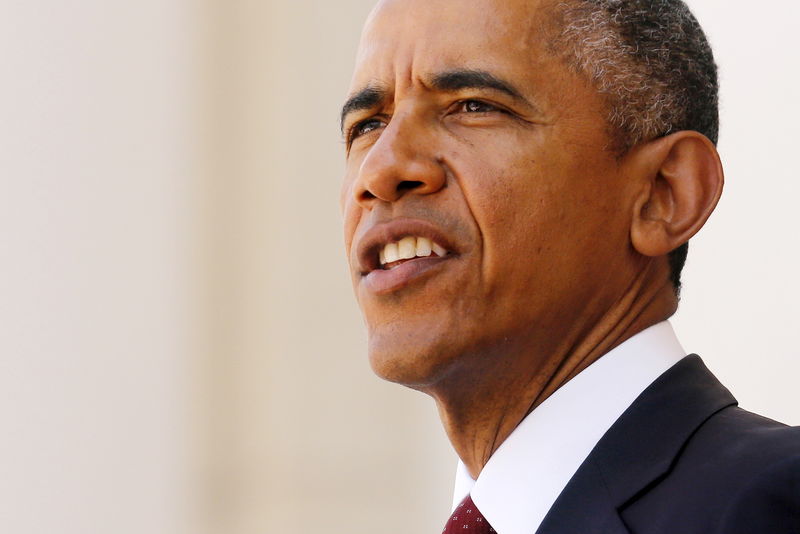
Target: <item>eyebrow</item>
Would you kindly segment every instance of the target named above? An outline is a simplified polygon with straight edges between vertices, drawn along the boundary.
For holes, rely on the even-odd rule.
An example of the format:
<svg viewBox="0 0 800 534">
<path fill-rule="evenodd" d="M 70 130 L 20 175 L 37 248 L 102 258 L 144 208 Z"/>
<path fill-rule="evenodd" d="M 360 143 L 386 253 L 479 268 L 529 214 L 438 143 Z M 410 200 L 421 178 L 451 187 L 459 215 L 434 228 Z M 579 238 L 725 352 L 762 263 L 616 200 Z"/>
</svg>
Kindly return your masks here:
<svg viewBox="0 0 800 534">
<path fill-rule="evenodd" d="M 465 89 L 490 89 L 501 92 L 517 100 L 527 102 L 520 92 L 510 83 L 486 71 L 481 70 L 463 69 L 457 69 L 444 72 L 437 74 L 431 79 L 430 84 L 436 90 L 448 92 L 453 92 Z"/>
<path fill-rule="evenodd" d="M 386 91 L 374 85 L 370 85 L 362 89 L 347 99 L 341 110 L 340 119 L 340 129 L 344 131 L 344 123 L 348 114 L 358 111 L 370 109 L 374 107 L 382 101 L 385 97 Z"/>
<path fill-rule="evenodd" d="M 436 90 L 444 92 L 454 92 L 465 89 L 490 89 L 503 93 L 512 98 L 526 104 L 530 107 L 535 107 L 510 83 L 487 71 L 468 69 L 455 69 L 436 74 L 430 79 L 428 85 Z M 344 125 L 347 115 L 354 112 L 373 108 L 381 102 L 386 96 L 386 91 L 375 85 L 369 85 L 349 97 L 342 108 L 340 118 L 340 129 L 344 131 Z"/>
</svg>

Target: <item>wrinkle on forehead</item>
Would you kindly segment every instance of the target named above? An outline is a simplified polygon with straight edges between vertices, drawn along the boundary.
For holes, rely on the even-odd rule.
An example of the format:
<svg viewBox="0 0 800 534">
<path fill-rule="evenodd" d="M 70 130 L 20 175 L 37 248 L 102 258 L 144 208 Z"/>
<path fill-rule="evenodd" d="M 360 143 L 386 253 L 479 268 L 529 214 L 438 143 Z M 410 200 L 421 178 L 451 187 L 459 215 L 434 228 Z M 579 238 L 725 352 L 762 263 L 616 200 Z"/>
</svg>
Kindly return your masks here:
<svg viewBox="0 0 800 534">
<path fill-rule="evenodd" d="M 521 60 L 535 68 L 536 56 L 546 50 L 542 40 L 544 20 L 550 20 L 540 12 L 551 0 L 382 0 L 368 17 L 362 34 L 351 91 L 382 79 L 383 83 L 412 82 L 422 74 L 440 71 L 455 67 L 486 68 L 501 54 L 503 58 Z"/>
</svg>

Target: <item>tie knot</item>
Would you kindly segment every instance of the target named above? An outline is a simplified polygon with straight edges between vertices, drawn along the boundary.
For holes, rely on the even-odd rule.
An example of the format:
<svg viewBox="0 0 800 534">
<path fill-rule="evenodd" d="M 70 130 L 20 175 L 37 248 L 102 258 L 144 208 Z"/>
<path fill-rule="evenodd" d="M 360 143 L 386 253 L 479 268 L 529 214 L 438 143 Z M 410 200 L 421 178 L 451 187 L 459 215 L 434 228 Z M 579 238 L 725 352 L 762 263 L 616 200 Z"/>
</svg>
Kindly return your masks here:
<svg viewBox="0 0 800 534">
<path fill-rule="evenodd" d="M 472 500 L 469 494 L 455 509 L 444 528 L 443 534 L 494 534 L 496 531 L 491 527 Z"/>
</svg>

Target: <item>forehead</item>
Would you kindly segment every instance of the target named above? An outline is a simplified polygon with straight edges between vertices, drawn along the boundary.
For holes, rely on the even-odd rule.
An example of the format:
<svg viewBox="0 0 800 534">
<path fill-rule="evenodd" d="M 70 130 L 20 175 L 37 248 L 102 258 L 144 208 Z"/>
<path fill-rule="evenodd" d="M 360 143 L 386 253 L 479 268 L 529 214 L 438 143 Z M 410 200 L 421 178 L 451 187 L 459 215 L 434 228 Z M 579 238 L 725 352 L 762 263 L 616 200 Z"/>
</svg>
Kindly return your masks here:
<svg viewBox="0 0 800 534">
<path fill-rule="evenodd" d="M 545 32 L 549 27 L 546 0 L 386 0 L 379 3 L 368 19 L 361 39 L 351 89 L 378 82 L 391 83 L 457 67 L 498 72 L 533 69 L 542 60 L 546 46 Z"/>
</svg>

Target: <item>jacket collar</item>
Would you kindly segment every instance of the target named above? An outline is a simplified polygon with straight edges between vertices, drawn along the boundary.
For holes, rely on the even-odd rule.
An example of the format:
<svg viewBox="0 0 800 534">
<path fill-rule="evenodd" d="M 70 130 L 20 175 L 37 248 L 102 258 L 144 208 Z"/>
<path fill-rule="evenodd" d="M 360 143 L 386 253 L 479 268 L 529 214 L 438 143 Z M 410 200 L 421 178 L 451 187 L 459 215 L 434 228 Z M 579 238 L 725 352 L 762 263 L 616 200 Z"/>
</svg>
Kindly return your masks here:
<svg viewBox="0 0 800 534">
<path fill-rule="evenodd" d="M 711 373 L 696 354 L 683 359 L 651 384 L 623 414 L 600 440 L 564 489 L 538 529 L 536 534 L 563 534 L 622 533 L 628 532 L 618 514 L 617 510 L 668 472 L 688 439 L 701 424 L 721 409 L 736 404 L 734 397 Z"/>
<path fill-rule="evenodd" d="M 565 486 L 602 437 L 649 385 L 686 355 L 669 323 L 665 321 L 645 329 L 614 348 L 557 390 L 526 417 L 497 449 L 482 470 L 477 481 L 473 480 L 461 462 L 457 473 L 453 505 L 454 509 L 468 493 L 491 525 L 501 534 L 532 534 L 540 524 Z"/>
</svg>

